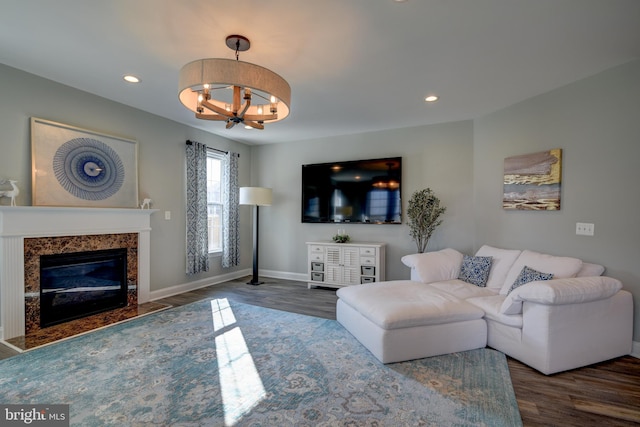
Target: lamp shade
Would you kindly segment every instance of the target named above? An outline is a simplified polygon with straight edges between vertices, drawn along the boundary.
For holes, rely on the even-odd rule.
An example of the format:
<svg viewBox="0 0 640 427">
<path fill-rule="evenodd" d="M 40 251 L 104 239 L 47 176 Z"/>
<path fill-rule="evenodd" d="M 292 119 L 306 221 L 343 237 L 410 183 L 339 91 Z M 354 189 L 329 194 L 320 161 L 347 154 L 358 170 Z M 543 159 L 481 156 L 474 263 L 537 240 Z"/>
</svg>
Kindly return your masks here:
<svg viewBox="0 0 640 427">
<path fill-rule="evenodd" d="M 272 203 L 272 188 L 252 187 L 240 187 L 239 192 L 239 205 L 247 205 L 270 206 Z"/>
</svg>

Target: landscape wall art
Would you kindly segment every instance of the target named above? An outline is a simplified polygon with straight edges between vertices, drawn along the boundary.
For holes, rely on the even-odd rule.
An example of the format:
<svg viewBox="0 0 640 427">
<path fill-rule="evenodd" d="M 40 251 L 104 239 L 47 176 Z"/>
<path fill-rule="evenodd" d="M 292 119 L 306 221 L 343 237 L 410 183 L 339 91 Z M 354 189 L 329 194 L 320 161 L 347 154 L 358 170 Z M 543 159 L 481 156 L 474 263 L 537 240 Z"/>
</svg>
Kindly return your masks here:
<svg viewBox="0 0 640 427">
<path fill-rule="evenodd" d="M 503 208 L 510 210 L 559 210 L 561 198 L 561 175 L 562 149 L 553 149 L 546 151 L 510 157 L 504 159 L 504 175 Z"/>
</svg>

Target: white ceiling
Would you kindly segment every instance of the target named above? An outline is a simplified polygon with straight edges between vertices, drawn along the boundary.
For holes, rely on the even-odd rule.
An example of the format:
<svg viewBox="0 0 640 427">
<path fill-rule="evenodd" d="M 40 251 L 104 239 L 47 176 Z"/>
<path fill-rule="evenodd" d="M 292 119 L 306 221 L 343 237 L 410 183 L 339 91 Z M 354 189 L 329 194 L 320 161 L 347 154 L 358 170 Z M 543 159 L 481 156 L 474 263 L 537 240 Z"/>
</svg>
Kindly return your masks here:
<svg viewBox="0 0 640 427">
<path fill-rule="evenodd" d="M 411 0 L 404 2 L 383 0 L 0 0 L 0 62 L 5 64 L 172 120 L 250 144 L 263 144 L 472 119 L 640 57 L 640 0 Z M 292 114 L 284 121 L 267 125 L 263 131 L 247 130 L 239 126 L 226 131 L 223 122 L 202 122 L 179 103 L 177 92 L 179 69 L 189 61 L 209 57 L 234 58 L 234 52 L 225 46 L 225 37 L 231 34 L 241 34 L 251 39 L 251 50 L 240 53 L 240 60 L 262 65 L 283 76 L 292 87 Z M 131 72 L 143 80 L 138 86 L 125 83 L 121 77 Z M 442 100 L 426 106 L 424 95 L 436 93 Z"/>
</svg>

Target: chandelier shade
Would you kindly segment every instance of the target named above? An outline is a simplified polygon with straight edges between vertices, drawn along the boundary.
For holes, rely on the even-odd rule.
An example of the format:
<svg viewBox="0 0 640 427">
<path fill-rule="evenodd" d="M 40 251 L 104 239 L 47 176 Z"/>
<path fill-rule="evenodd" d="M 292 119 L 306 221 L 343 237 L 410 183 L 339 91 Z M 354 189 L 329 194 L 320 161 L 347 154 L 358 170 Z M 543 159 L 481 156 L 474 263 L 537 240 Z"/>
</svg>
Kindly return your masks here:
<svg viewBox="0 0 640 427">
<path fill-rule="evenodd" d="M 195 113 L 196 117 L 203 120 L 226 121 L 228 129 L 240 123 L 253 128 L 264 129 L 264 124 L 282 120 L 288 116 L 290 111 L 291 89 L 288 83 L 276 73 L 263 67 L 236 59 L 208 58 L 191 62 L 182 67 L 179 77 L 179 99 L 184 106 Z"/>
</svg>

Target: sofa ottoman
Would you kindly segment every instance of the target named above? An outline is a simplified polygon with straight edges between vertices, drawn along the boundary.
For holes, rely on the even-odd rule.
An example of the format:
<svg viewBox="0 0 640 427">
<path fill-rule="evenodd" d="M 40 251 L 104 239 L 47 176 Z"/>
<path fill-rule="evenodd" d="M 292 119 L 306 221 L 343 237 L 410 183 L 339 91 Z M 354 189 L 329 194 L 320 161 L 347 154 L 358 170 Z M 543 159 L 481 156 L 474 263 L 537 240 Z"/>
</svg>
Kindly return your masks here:
<svg viewBox="0 0 640 427">
<path fill-rule="evenodd" d="M 344 287 L 337 290 L 338 300 L 336 310 L 337 320 L 378 359 L 383 363 L 389 363 L 433 356 L 485 347 L 487 343 L 487 327 L 482 309 L 437 288 L 413 281 L 400 280 Z"/>
</svg>

